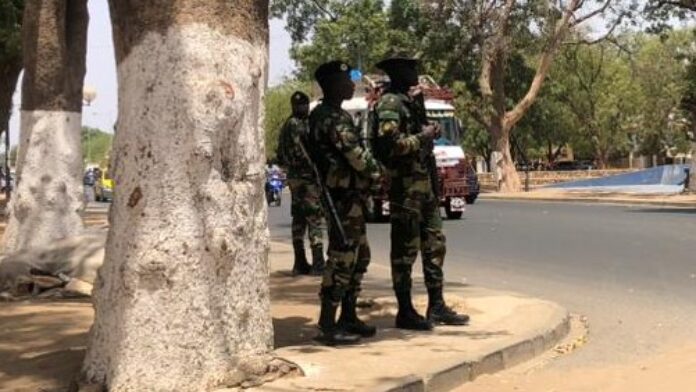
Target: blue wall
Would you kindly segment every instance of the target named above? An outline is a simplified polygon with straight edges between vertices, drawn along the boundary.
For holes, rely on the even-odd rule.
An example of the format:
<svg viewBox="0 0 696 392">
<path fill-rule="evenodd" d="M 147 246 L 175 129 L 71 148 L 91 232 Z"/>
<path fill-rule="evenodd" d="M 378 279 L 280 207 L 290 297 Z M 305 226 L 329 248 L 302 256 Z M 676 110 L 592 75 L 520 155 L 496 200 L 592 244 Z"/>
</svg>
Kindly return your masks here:
<svg viewBox="0 0 696 392">
<path fill-rule="evenodd" d="M 614 188 L 644 186 L 668 186 L 672 188 L 683 184 L 686 176 L 684 169 L 690 165 L 664 165 L 640 171 L 612 176 L 599 178 L 555 184 L 545 187 L 548 188 L 565 189 L 570 188 Z"/>
</svg>

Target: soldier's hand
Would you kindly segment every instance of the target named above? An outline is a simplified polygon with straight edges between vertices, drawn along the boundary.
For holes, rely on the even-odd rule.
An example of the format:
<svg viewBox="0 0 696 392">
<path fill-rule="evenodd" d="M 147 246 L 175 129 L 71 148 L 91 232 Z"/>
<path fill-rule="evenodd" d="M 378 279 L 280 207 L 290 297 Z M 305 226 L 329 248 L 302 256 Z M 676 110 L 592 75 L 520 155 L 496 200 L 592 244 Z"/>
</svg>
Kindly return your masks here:
<svg viewBox="0 0 696 392">
<path fill-rule="evenodd" d="M 428 142 L 436 139 L 440 137 L 440 133 L 441 133 L 440 129 L 439 124 L 432 124 L 432 123 L 422 127 L 422 130 L 420 134 L 421 139 Z"/>
</svg>

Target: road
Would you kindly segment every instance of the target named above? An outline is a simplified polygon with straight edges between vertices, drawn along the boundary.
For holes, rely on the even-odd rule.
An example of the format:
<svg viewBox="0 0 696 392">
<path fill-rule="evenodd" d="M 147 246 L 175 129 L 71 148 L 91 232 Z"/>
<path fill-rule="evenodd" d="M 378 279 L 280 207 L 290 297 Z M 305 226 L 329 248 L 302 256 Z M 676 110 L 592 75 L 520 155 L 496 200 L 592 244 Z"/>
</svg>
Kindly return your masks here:
<svg viewBox="0 0 696 392">
<path fill-rule="evenodd" d="M 587 316 L 590 324 L 590 341 L 583 349 L 564 357 L 550 365 L 561 369 L 568 366 L 608 363 L 622 363 L 651 355 L 665 348 L 696 340 L 693 328 L 696 323 L 696 210 L 667 209 L 619 206 L 526 202 L 480 201 L 468 208 L 462 221 L 445 221 L 448 249 L 445 272 L 448 281 L 532 295 L 558 302 L 574 313 Z M 375 263 L 388 264 L 389 224 L 371 224 L 368 229 Z M 274 240 L 290 241 L 289 200 L 285 199 L 282 207 L 270 209 L 268 218 Z"/>
</svg>

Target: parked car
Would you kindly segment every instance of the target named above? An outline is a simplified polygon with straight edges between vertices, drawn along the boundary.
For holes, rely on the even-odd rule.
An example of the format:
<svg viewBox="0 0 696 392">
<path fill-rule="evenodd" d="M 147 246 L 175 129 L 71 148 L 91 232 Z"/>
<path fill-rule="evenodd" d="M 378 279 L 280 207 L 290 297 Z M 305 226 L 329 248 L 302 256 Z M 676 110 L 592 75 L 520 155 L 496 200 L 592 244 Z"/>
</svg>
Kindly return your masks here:
<svg viewBox="0 0 696 392">
<path fill-rule="evenodd" d="M 567 171 L 586 170 L 590 170 L 594 168 L 592 162 L 586 161 L 559 161 L 561 162 L 556 162 L 551 166 L 551 170 L 560 171 Z"/>
</svg>

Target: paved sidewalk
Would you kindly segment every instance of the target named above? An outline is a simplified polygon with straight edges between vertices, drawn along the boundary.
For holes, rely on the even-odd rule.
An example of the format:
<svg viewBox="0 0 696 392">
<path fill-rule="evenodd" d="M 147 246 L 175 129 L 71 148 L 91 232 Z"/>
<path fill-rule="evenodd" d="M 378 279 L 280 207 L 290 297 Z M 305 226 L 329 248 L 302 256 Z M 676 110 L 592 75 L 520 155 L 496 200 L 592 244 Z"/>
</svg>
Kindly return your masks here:
<svg viewBox="0 0 696 392">
<path fill-rule="evenodd" d="M 482 193 L 479 199 L 486 200 L 504 200 L 527 201 L 560 202 L 591 203 L 615 204 L 628 205 L 643 205 L 682 208 L 696 208 L 696 194 L 677 194 L 665 195 L 630 193 L 600 192 L 572 191 L 551 190 L 537 190 L 529 192 L 509 193 Z"/>
<path fill-rule="evenodd" d="M 337 348 L 324 347 L 311 340 L 317 334 L 316 325 L 318 313 L 318 277 L 290 277 L 286 271 L 291 267 L 292 249 L 288 244 L 274 243 L 271 256 L 273 275 L 273 312 L 276 330 L 276 355 L 299 364 L 306 376 L 282 379 L 252 390 L 257 391 L 303 391 L 310 390 L 343 391 L 444 391 L 449 390 L 482 374 L 496 372 L 533 357 L 552 347 L 566 335 L 569 327 L 569 319 L 567 311 L 554 303 L 514 294 L 491 291 L 459 284 L 449 284 L 446 291 L 449 304 L 459 310 L 469 313 L 472 317 L 471 325 L 463 327 L 439 327 L 432 333 L 405 331 L 393 328 L 396 305 L 390 290 L 389 270 L 375 263 L 368 273 L 363 296 L 374 300 L 375 304 L 370 309 L 361 309 L 361 316 L 380 327 L 376 337 L 364 340 L 361 345 Z M 427 300 L 422 293 L 416 297 L 417 307 L 424 312 Z M 422 278 L 417 276 L 416 287 L 423 287 Z M 298 334 L 296 330 L 298 320 L 301 324 Z"/>
</svg>

